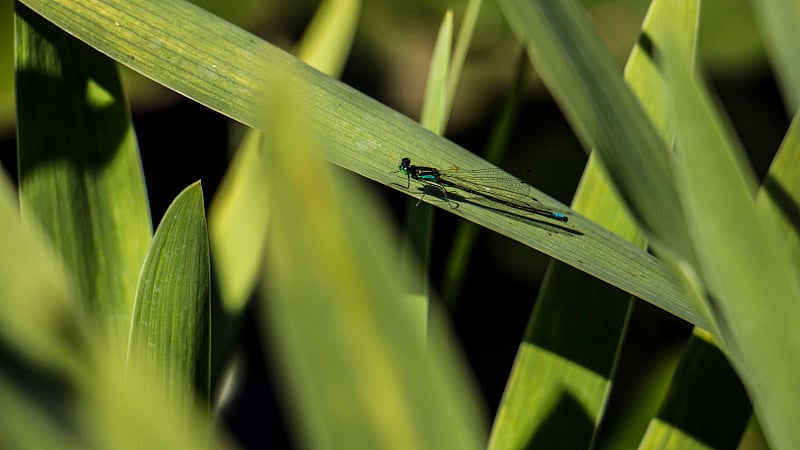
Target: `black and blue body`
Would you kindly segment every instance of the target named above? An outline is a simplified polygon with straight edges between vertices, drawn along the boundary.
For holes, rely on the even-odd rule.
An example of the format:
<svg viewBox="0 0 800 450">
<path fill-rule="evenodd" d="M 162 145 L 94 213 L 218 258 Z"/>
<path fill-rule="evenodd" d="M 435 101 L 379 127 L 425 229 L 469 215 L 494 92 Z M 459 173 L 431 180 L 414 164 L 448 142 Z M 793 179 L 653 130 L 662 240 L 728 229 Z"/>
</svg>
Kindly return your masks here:
<svg viewBox="0 0 800 450">
<path fill-rule="evenodd" d="M 434 187 L 440 190 L 444 199 L 449 202 L 447 188 L 452 188 L 479 196 L 494 202 L 516 209 L 563 222 L 568 222 L 567 216 L 559 212 L 543 209 L 532 203 L 539 203 L 535 198 L 515 192 L 529 187 L 522 181 L 509 176 L 504 177 L 505 186 L 498 186 L 496 182 L 497 176 L 491 177 L 486 175 L 487 171 L 469 171 L 457 172 L 441 171 L 437 168 L 411 165 L 411 159 L 406 157 L 401 159 L 399 171 L 407 176 L 408 184 L 406 188 L 410 188 L 410 180 L 412 179 Z M 509 188 L 508 183 L 518 188 Z"/>
</svg>

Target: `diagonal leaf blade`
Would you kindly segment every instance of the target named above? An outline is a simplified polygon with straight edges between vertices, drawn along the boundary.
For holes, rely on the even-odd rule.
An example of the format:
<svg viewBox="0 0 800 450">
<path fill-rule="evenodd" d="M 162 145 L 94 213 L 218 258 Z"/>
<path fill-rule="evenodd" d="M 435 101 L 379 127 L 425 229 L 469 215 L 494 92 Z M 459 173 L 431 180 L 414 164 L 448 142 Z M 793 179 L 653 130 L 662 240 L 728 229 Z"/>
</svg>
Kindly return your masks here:
<svg viewBox="0 0 800 450">
<path fill-rule="evenodd" d="M 690 247 L 686 245 L 687 229 L 682 219 L 677 193 L 671 182 L 671 171 L 664 142 L 634 96 L 625 84 L 608 51 L 580 5 L 574 0 L 559 1 L 539 0 L 501 0 L 499 4 L 509 24 L 519 40 L 525 44 L 534 66 L 569 121 L 578 138 L 589 148 L 599 153 L 605 167 L 634 216 L 648 234 L 652 246 L 661 247 L 665 244 L 684 258 L 693 259 Z"/>
<path fill-rule="evenodd" d="M 710 96 L 695 78 L 688 62 L 675 53 L 673 46 L 667 45 L 665 55 L 673 101 L 671 106 L 676 117 L 679 149 L 673 156 L 677 185 L 680 189 L 690 228 L 692 240 L 699 257 L 699 271 L 710 294 L 709 302 L 719 329 L 721 343 L 746 387 L 770 444 L 778 448 L 794 448 L 800 445 L 800 431 L 795 424 L 800 414 L 800 405 L 794 400 L 800 397 L 800 387 L 796 382 L 800 369 L 800 336 L 795 325 L 800 319 L 800 287 L 794 267 L 783 246 L 757 212 L 754 200 L 754 176 L 726 123 L 719 116 Z"/>
<path fill-rule="evenodd" d="M 25 0 L 26 4 L 102 52 L 165 85 L 248 125 L 259 127 L 258 118 L 262 86 L 275 86 L 278 79 L 289 80 L 284 88 L 306 103 L 310 128 L 319 136 L 328 160 L 361 175 L 407 193 L 415 193 L 419 186 L 408 192 L 402 179 L 392 172 L 399 158 L 406 156 L 421 164 L 438 167 L 485 168 L 491 165 L 454 144 L 429 132 L 402 115 L 309 68 L 273 46 L 183 1 L 175 0 L 155 4 L 145 0 L 89 0 L 79 3 L 65 1 Z M 672 282 L 667 271 L 655 258 L 627 243 L 577 214 L 571 215 L 567 227 L 502 214 L 484 207 L 463 203 L 457 209 L 429 195 L 425 200 L 550 255 L 694 323 L 703 325 L 704 321 L 684 299 Z M 534 191 L 545 208 L 566 209 L 546 194 Z M 198 52 L 193 43 L 200 39 L 216 43 Z"/>
<path fill-rule="evenodd" d="M 490 447 L 495 449 L 567 445 L 576 448 L 590 447 L 604 410 L 618 353 L 624 337 L 632 303 L 629 295 L 559 262 L 554 262 L 549 269 L 514 364 L 492 432 Z M 573 202 L 573 208 L 637 245 L 644 247 L 646 239 L 638 230 L 606 175 L 597 153 L 592 152 Z M 632 52 L 625 70 L 626 81 L 665 140 L 670 140 L 671 129 L 663 113 L 668 102 L 663 94 L 663 77 L 651 58 L 637 45 Z M 665 38 L 662 23 L 670 22 L 672 31 L 683 37 L 680 50 L 685 54 L 693 55 L 699 5 L 695 2 L 676 2 L 655 0 L 651 5 L 642 28 L 642 34 L 657 43 Z M 562 438 L 569 435 L 568 444 Z"/>
</svg>

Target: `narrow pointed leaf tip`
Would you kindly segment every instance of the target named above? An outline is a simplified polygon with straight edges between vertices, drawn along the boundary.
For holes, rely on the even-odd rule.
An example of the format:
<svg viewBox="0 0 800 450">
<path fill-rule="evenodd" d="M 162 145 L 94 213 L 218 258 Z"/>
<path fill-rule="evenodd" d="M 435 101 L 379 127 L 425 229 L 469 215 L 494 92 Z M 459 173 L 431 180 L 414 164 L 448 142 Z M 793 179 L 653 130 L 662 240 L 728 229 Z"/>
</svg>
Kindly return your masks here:
<svg viewBox="0 0 800 450">
<path fill-rule="evenodd" d="M 149 376 L 157 383 L 167 385 L 167 400 L 185 408 L 200 404 L 202 409 L 208 409 L 209 377 L 209 334 L 210 330 L 209 291 L 209 253 L 202 188 L 199 181 L 181 192 L 168 209 L 156 232 L 141 273 L 132 317 L 128 355 L 128 369 Z"/>
</svg>

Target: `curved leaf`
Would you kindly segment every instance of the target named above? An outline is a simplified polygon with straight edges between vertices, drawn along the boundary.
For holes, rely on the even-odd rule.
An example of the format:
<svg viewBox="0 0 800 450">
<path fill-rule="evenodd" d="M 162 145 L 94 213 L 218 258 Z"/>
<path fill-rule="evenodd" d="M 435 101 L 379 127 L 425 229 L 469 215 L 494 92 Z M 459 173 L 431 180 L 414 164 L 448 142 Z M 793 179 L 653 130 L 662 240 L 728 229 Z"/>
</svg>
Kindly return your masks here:
<svg viewBox="0 0 800 450">
<path fill-rule="evenodd" d="M 182 408 L 188 408 L 197 403 L 195 396 L 200 397 L 199 403 L 208 409 L 209 380 L 210 284 L 208 243 L 202 189 L 198 181 L 184 190 L 169 207 L 156 232 L 141 273 L 131 322 L 128 352 L 128 370 L 151 378 L 156 385 L 166 385 L 168 401 Z"/>
</svg>

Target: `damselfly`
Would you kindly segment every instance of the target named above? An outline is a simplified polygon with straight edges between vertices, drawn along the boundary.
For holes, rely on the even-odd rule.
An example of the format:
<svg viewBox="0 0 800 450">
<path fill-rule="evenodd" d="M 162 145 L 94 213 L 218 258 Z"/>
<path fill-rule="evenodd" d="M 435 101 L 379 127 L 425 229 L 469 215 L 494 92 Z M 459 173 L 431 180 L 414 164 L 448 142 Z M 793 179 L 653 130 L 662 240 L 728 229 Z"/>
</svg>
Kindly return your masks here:
<svg viewBox="0 0 800 450">
<path fill-rule="evenodd" d="M 457 170 L 442 170 L 432 167 L 416 166 L 412 164 L 410 158 L 403 157 L 398 170 L 407 177 L 409 189 L 411 179 L 440 190 L 444 199 L 449 202 L 447 187 L 479 196 L 483 198 L 518 210 L 527 212 L 563 222 L 568 222 L 567 216 L 558 212 L 542 208 L 538 201 L 527 193 L 532 189 L 527 184 L 499 169 Z"/>
</svg>

